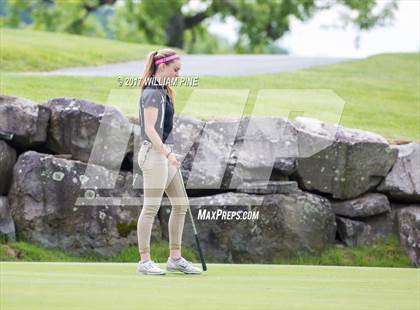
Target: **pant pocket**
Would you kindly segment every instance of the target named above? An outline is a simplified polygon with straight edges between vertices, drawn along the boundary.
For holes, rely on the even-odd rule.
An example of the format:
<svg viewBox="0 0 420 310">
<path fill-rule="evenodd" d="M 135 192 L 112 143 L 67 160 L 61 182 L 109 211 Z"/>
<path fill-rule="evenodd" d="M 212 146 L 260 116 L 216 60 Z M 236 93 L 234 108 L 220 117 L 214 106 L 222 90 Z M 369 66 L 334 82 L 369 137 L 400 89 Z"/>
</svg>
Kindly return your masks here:
<svg viewBox="0 0 420 310">
<path fill-rule="evenodd" d="M 152 144 L 150 143 L 143 143 L 138 153 L 138 159 L 137 157 L 138 164 L 140 169 L 143 169 L 145 161 L 149 152 L 152 147 Z"/>
</svg>

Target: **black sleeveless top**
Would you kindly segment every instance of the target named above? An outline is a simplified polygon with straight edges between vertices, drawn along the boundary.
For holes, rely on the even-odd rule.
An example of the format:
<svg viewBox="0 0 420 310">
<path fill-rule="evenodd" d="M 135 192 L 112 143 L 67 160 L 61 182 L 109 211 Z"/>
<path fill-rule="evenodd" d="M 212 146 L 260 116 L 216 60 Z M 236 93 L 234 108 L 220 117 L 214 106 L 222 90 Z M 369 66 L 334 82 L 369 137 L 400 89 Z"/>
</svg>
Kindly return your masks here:
<svg viewBox="0 0 420 310">
<path fill-rule="evenodd" d="M 140 100 L 139 105 L 140 136 L 141 140 L 146 140 L 151 142 L 147 136 L 145 132 L 144 121 L 144 108 L 151 106 L 158 109 L 158 116 L 155 125 L 155 129 L 158 133 L 161 138 L 163 143 L 169 144 L 173 144 L 174 142 L 172 131 L 173 127 L 174 108 L 169 96 L 166 91 L 166 86 L 161 85 L 156 82 L 152 85 L 147 85 L 143 90 Z"/>
</svg>

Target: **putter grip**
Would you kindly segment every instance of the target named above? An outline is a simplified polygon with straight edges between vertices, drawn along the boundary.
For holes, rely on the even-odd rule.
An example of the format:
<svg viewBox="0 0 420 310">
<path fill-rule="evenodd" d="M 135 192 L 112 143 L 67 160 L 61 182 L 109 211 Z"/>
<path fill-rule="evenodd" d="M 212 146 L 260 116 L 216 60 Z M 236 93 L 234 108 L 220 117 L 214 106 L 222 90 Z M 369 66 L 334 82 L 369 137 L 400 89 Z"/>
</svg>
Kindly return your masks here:
<svg viewBox="0 0 420 310">
<path fill-rule="evenodd" d="M 197 234 L 195 234 L 195 239 L 197 248 L 199 253 L 200 259 L 202 266 L 203 271 L 206 271 L 207 269 L 207 268 L 204 257 Z"/>
</svg>

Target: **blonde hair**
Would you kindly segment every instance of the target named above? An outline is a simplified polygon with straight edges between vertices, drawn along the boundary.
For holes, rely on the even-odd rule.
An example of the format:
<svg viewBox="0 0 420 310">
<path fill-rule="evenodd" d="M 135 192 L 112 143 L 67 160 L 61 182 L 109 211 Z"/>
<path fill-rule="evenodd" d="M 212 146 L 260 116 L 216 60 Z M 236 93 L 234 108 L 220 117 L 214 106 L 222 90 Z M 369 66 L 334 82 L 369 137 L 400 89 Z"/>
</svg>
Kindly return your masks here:
<svg viewBox="0 0 420 310">
<path fill-rule="evenodd" d="M 175 50 L 168 48 L 163 48 L 165 49 L 160 49 L 149 53 L 147 57 L 145 69 L 142 76 L 140 84 L 141 91 L 143 91 L 146 86 L 147 81 L 155 74 L 157 69 L 158 65 L 155 65 L 155 61 L 162 58 L 170 56 L 176 54 Z M 167 85 L 167 92 L 173 104 L 175 105 L 175 92 L 173 88 L 169 85 Z M 166 64 L 169 64 L 175 60 L 167 61 Z"/>
</svg>

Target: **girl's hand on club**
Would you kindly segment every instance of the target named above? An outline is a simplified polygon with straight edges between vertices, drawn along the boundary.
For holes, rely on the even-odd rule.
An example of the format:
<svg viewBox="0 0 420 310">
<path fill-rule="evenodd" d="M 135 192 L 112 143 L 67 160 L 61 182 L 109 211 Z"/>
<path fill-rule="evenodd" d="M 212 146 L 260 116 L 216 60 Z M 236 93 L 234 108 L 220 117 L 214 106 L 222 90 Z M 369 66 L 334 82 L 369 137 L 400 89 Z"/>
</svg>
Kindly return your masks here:
<svg viewBox="0 0 420 310">
<path fill-rule="evenodd" d="M 177 159 L 175 153 L 171 153 L 168 157 L 169 162 L 175 166 L 177 167 L 175 168 L 180 168 L 181 164 Z"/>
</svg>

